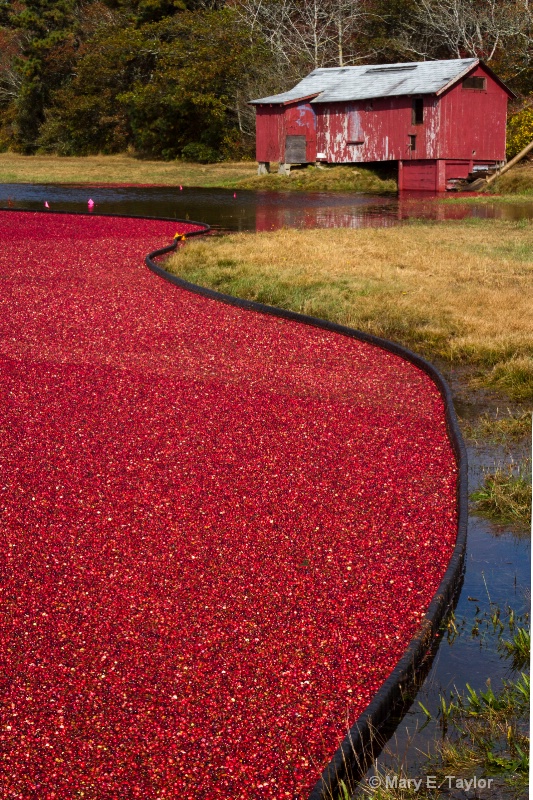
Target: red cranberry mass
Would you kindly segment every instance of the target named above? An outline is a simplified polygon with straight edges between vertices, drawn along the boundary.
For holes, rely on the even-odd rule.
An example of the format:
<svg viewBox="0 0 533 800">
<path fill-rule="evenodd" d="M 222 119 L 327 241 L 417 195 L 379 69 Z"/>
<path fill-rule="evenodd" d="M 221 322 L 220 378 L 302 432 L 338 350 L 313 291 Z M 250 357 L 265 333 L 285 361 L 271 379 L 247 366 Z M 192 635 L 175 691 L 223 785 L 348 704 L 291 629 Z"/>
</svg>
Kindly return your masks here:
<svg viewBox="0 0 533 800">
<path fill-rule="evenodd" d="M 431 379 L 415 366 L 374 346 L 313 327 L 231 307 L 190 293 L 159 279 L 142 265 L 145 254 L 195 226 L 161 221 L 0 212 L 1 253 L 0 348 L 0 512 L 4 574 L 1 586 L 1 781 L 6 797 L 47 800 L 153 798 L 244 800 L 305 797 L 346 733 L 394 667 L 413 636 L 446 569 L 456 538 L 456 466 L 446 430 L 443 402 Z"/>
</svg>

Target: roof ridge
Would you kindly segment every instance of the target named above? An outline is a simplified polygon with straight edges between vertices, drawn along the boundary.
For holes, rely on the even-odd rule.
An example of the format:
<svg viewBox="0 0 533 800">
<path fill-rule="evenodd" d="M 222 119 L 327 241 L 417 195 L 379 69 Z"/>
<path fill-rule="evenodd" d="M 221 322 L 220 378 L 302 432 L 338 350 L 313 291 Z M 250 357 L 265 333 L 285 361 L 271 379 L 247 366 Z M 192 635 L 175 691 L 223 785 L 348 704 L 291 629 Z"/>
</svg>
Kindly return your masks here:
<svg viewBox="0 0 533 800">
<path fill-rule="evenodd" d="M 306 98 L 313 104 L 374 99 L 375 98 L 408 95 L 437 95 L 451 86 L 472 68 L 481 63 L 478 58 L 471 57 L 460 59 L 444 59 L 413 62 L 398 62 L 390 64 L 368 64 L 337 67 L 317 68 L 307 75 L 297 84 L 286 92 L 251 101 L 252 104 L 290 104 Z"/>
</svg>

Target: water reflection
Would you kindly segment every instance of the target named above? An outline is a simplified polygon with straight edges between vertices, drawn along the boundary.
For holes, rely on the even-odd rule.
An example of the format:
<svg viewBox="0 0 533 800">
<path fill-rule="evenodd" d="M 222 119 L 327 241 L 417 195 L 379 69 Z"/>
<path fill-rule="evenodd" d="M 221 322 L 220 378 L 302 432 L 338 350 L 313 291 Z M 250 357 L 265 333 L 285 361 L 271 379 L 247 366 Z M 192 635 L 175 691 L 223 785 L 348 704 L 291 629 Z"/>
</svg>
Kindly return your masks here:
<svg viewBox="0 0 533 800">
<path fill-rule="evenodd" d="M 216 229 L 235 231 L 265 231 L 283 228 L 388 227 L 408 219 L 425 219 L 439 221 L 470 218 L 495 218 L 513 220 L 533 217 L 533 201 L 520 204 L 487 203 L 483 204 L 443 203 L 435 195 L 411 193 L 388 197 L 342 193 L 306 192 L 237 191 L 221 189 L 200 189 L 148 186 L 98 186 L 2 184 L 0 188 L 0 206 L 27 209 L 42 210 L 46 201 L 52 211 L 69 211 L 86 213 L 88 198 L 95 200 L 95 212 L 114 214 L 157 216 L 205 221 Z"/>
</svg>

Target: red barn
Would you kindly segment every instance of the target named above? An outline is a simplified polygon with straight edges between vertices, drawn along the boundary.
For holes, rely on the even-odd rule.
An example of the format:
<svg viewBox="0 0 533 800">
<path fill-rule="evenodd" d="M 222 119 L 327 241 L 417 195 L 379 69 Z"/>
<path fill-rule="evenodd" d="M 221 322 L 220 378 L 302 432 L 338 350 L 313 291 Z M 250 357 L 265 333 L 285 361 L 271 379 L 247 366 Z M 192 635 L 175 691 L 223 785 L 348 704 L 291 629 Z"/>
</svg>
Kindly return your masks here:
<svg viewBox="0 0 533 800">
<path fill-rule="evenodd" d="M 400 190 L 444 191 L 449 180 L 465 178 L 474 170 L 495 166 L 505 161 L 507 101 L 514 95 L 488 67 L 477 58 L 349 67 L 316 69 L 292 89 L 284 93 L 252 101 L 256 108 L 257 156 L 260 172 L 269 171 L 271 161 L 280 162 L 279 172 L 288 173 L 290 165 L 312 163 L 347 164 L 393 161 L 398 162 L 398 184 Z"/>
</svg>

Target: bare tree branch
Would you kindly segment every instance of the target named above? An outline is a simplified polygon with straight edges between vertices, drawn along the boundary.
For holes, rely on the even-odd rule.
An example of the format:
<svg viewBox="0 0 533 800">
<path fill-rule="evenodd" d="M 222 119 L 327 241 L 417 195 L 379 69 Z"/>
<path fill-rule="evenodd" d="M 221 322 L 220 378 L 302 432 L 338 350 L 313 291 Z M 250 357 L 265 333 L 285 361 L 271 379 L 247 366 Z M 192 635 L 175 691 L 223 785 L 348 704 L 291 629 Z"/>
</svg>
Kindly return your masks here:
<svg viewBox="0 0 533 800">
<path fill-rule="evenodd" d="M 498 50 L 505 48 L 508 43 L 515 45 L 517 40 L 521 40 L 521 48 L 528 61 L 531 56 L 533 28 L 532 15 L 529 6 L 529 0 L 418 0 L 411 22 L 405 25 L 402 42 L 406 49 L 421 57 L 434 58 L 444 50 L 458 58 L 468 56 L 480 57 L 489 62 L 494 58 Z"/>
</svg>

